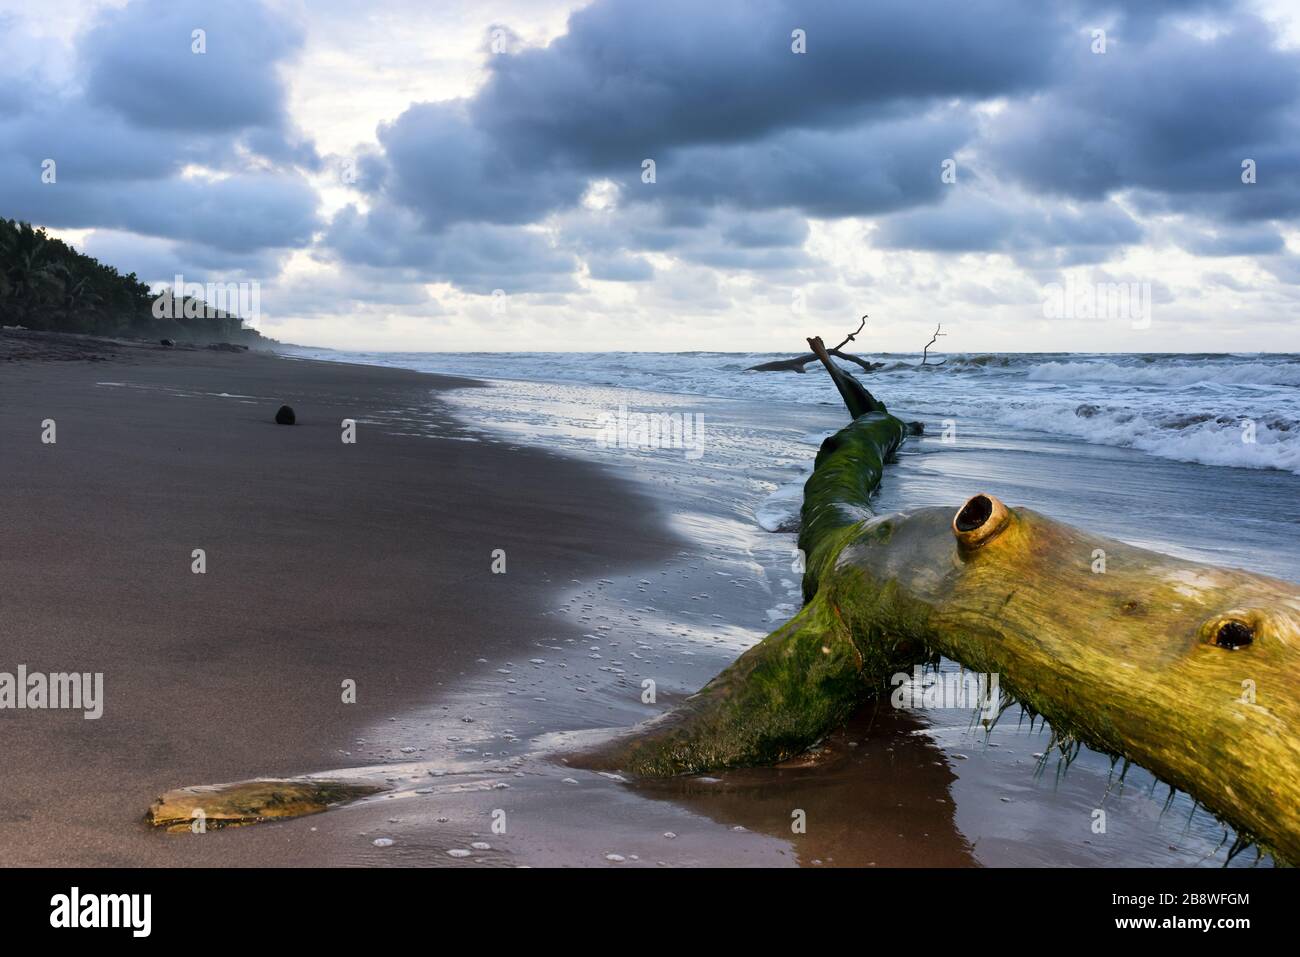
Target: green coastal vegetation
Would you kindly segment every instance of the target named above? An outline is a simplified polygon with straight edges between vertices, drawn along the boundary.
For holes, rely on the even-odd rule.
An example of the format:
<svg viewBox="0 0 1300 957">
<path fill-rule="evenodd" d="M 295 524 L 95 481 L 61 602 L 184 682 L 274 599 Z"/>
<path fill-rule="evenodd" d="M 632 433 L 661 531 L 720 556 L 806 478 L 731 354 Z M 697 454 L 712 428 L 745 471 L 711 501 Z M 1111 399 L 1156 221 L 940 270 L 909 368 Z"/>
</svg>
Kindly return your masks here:
<svg viewBox="0 0 1300 957">
<path fill-rule="evenodd" d="M 271 342 L 255 330 L 244 325 L 244 319 L 196 297 L 180 296 L 173 302 L 168 293 L 158 297 L 133 272 L 123 275 L 114 267 L 77 251 L 65 242 L 28 223 L 0 218 L 0 325 L 43 331 L 202 344 L 225 342 L 254 346 Z"/>
</svg>

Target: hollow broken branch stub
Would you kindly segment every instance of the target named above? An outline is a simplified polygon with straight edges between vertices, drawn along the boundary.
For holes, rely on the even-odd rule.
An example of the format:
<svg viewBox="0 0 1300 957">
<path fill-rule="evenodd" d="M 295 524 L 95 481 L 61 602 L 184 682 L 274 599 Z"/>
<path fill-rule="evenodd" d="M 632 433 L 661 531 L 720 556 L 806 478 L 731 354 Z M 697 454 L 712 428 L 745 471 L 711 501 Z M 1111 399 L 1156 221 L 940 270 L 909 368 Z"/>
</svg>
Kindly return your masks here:
<svg viewBox="0 0 1300 957">
<path fill-rule="evenodd" d="M 953 519 L 952 527 L 959 546 L 963 552 L 973 551 L 1000 534 L 1011 520 L 1011 513 L 1001 501 L 991 495 L 979 494 L 971 498 L 958 510 Z"/>
<path fill-rule="evenodd" d="M 959 511 L 954 519 L 955 528 L 959 533 L 975 531 L 985 524 L 992 513 L 992 502 L 986 495 L 979 495 L 970 499 Z"/>
<path fill-rule="evenodd" d="M 1221 625 L 1216 634 L 1216 642 L 1219 646 L 1234 650 L 1252 643 L 1254 639 L 1253 629 L 1246 623 L 1236 620 L 1230 620 Z"/>
</svg>

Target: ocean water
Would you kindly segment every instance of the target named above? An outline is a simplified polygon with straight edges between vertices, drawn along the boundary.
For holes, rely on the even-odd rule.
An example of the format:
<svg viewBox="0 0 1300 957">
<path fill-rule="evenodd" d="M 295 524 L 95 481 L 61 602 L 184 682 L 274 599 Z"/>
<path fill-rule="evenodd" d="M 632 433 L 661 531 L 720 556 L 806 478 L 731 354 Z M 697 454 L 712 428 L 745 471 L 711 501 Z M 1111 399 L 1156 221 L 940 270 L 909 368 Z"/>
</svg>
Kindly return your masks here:
<svg viewBox="0 0 1300 957">
<path fill-rule="evenodd" d="M 919 366 L 921 356 L 870 356 L 884 366 L 859 378 L 899 417 L 924 422 L 925 435 L 909 439 L 881 484 L 876 511 L 959 504 L 980 491 L 1149 549 L 1300 581 L 1300 357 L 1289 355 L 1018 355 L 948 356 L 942 365 Z M 294 355 L 473 377 L 488 385 L 439 394 L 456 408 L 466 436 L 548 448 L 592 461 L 643 488 L 687 546 L 662 569 L 645 569 L 567 594 L 548 616 L 606 623 L 586 637 L 665 656 L 652 673 L 676 693 L 688 693 L 799 609 L 799 574 L 791 567 L 802 487 L 821 441 L 849 420 L 829 377 L 814 362 L 805 374 L 746 372 L 749 366 L 784 355 L 707 353 L 553 354 L 352 353 L 295 349 Z M 821 807 L 841 836 L 815 853 L 847 862 L 949 863 L 954 857 L 985 864 L 1223 865 L 1223 828 L 1182 794 L 1168 800 L 1153 778 L 1131 775 L 1117 793 L 1109 759 L 1085 750 L 1065 777 L 1032 770 L 1049 742 L 1044 728 L 1012 713 L 986 738 L 965 715 L 942 711 L 905 716 L 906 730 L 852 732 L 854 759 L 833 773 L 762 769 L 718 775 L 703 786 L 642 790 L 618 815 L 654 814 L 635 801 L 666 800 L 730 827 L 766 828 L 777 838 L 787 826 L 754 816 L 756 807 Z M 630 724 L 649 715 L 622 670 L 588 674 L 589 694 L 564 694 L 564 683 L 539 677 L 537 711 L 521 722 L 541 733 Z M 941 825 L 919 817 L 873 832 L 854 808 L 896 806 L 894 788 L 948 810 Z M 389 430 L 423 434 L 419 410 L 382 410 L 374 422 Z M 924 741 L 924 758 L 905 766 L 894 759 L 902 735 Z M 1099 839 L 1089 831 L 1092 812 L 1103 805 L 1114 815 L 1113 838 Z M 486 701 L 494 678 L 488 673 L 461 692 Z M 889 764 L 883 779 L 870 754 Z M 900 840 L 891 859 L 881 847 Z M 926 777 L 942 765 L 942 780 Z"/>
<path fill-rule="evenodd" d="M 881 509 L 957 503 L 985 490 L 1122 539 L 1195 559 L 1236 565 L 1295 580 L 1300 573 L 1300 354 L 1030 354 L 950 355 L 922 367 L 920 354 L 863 356 L 883 366 L 870 374 L 844 363 L 898 416 L 926 424 L 925 438 L 908 443 L 894 476 L 881 487 Z M 802 486 L 821 440 L 846 423 L 844 409 L 828 377 L 815 361 L 804 374 L 748 372 L 750 366 L 785 355 L 717 353 L 355 353 L 297 349 L 304 356 L 484 378 L 498 388 L 457 392 L 452 399 L 474 425 L 625 467 L 660 490 L 670 486 L 679 500 L 722 493 L 744 499 L 737 516 L 770 532 L 789 531 L 797 518 Z M 648 439 L 640 416 L 679 416 L 699 454 Z M 1216 515 L 1212 536 L 1188 516 Z"/>
<path fill-rule="evenodd" d="M 1158 457 L 1213 466 L 1300 471 L 1300 354 L 1042 354 L 952 355 L 921 368 L 919 353 L 864 357 L 884 364 L 862 380 L 897 413 L 928 420 L 973 421 L 1078 438 L 1102 445 L 1136 449 Z M 336 353 L 303 349 L 300 354 L 481 377 L 592 385 L 657 393 L 816 404 L 832 397 L 824 371 L 814 361 L 805 374 L 745 372 L 752 365 L 787 356 L 778 354 L 698 353 Z"/>
</svg>

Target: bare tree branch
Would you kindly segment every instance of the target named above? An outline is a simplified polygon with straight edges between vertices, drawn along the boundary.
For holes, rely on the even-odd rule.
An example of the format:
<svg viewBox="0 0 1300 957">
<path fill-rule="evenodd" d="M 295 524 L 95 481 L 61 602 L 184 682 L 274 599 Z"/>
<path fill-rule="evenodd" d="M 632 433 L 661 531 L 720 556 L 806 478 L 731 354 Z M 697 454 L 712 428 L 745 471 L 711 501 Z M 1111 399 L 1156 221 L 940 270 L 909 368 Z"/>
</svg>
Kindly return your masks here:
<svg viewBox="0 0 1300 957">
<path fill-rule="evenodd" d="M 855 340 L 864 328 L 869 315 L 863 315 L 859 326 L 854 332 L 849 333 L 837 346 L 824 350 L 831 355 L 858 365 L 865 371 L 872 372 L 881 367 L 884 363 L 874 363 L 852 354 L 842 352 L 843 347 Z M 807 364 L 818 359 L 816 354 L 810 352 L 792 358 L 764 363 L 751 367 L 747 371 L 792 371 L 803 374 Z"/>
<path fill-rule="evenodd" d="M 926 345 L 923 350 L 923 360 L 921 365 L 926 365 L 928 361 L 928 349 L 935 344 L 938 338 L 946 335 L 941 332 L 941 324 L 938 324 L 931 340 Z M 936 363 L 936 365 L 942 364 L 947 360 L 945 359 Z"/>
<path fill-rule="evenodd" d="M 854 332 L 847 335 L 846 338 L 833 348 L 827 351 L 833 354 L 837 350 L 841 349 L 850 342 L 856 341 L 856 337 L 863 329 L 869 316 L 865 314 L 861 318 L 860 325 Z"/>
</svg>

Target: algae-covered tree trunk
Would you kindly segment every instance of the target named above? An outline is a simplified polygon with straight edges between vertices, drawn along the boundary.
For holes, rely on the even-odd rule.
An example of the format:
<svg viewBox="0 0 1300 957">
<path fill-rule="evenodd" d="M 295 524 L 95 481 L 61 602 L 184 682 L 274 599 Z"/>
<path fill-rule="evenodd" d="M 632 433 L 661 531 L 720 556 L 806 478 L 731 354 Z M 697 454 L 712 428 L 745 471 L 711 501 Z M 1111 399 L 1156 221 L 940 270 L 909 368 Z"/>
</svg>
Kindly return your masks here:
<svg viewBox="0 0 1300 957">
<path fill-rule="evenodd" d="M 813 353 L 824 363 L 855 421 L 823 443 L 805 490 L 799 544 L 805 560 L 805 607 L 792 620 L 751 649 L 679 707 L 590 752 L 572 758 L 570 763 L 647 775 L 667 775 L 778 761 L 799 753 L 848 718 L 879 679 L 918 660 L 918 647 L 893 648 L 888 641 L 862 646 L 854 642 L 838 609 L 818 595 L 817 584 L 826 568 L 863 522 L 871 518 L 868 501 L 881 480 L 885 464 L 904 441 L 909 428 L 853 378 L 836 368 L 820 338 L 808 340 Z"/>
<path fill-rule="evenodd" d="M 886 460 L 903 440 L 905 427 L 850 376 L 838 371 L 813 341 L 855 420 L 823 444 L 805 490 L 800 545 L 806 555 L 805 608 L 675 710 L 568 760 L 575 765 L 664 776 L 780 760 L 806 749 L 843 722 L 865 699 L 887 687 L 892 675 L 942 654 L 977 672 L 998 675 L 1002 690 L 1049 721 L 1065 751 L 1079 743 L 1144 766 L 1286 861 L 1300 862 L 1300 587 L 1281 580 L 1179 560 L 1094 535 L 980 494 L 963 505 L 874 517 L 868 505 Z"/>
</svg>

